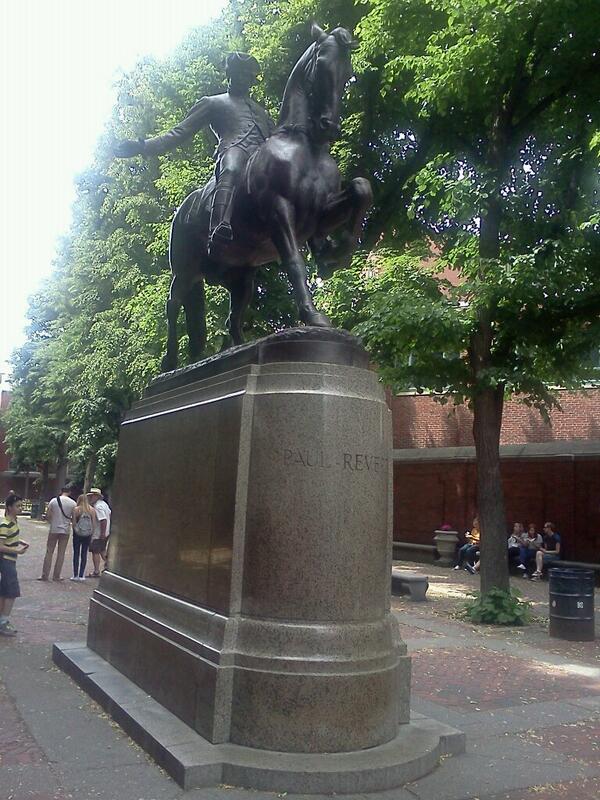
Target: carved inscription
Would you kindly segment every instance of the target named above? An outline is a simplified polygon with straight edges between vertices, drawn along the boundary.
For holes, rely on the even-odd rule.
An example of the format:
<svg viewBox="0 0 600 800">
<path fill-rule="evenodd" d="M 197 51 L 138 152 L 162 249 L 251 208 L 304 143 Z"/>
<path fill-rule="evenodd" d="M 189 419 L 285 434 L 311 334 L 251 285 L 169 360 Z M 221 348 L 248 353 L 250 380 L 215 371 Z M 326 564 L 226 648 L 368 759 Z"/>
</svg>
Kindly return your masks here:
<svg viewBox="0 0 600 800">
<path fill-rule="evenodd" d="M 306 468 L 327 469 L 338 467 L 343 471 L 354 472 L 371 472 L 376 473 L 387 471 L 389 458 L 366 453 L 350 453 L 328 454 L 320 450 L 316 450 L 292 448 L 286 448 L 282 452 L 284 466 L 298 466 Z"/>
</svg>

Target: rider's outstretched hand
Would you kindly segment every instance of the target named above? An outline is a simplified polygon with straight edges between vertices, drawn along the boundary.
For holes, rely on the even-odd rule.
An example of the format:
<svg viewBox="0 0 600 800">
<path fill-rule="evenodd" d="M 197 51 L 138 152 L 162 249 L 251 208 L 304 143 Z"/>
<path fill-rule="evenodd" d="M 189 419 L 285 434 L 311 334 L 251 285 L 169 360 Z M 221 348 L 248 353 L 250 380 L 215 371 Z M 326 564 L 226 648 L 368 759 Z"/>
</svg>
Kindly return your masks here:
<svg viewBox="0 0 600 800">
<path fill-rule="evenodd" d="M 143 140 L 123 140 L 115 144 L 114 151 L 115 156 L 119 158 L 129 158 L 144 153 Z"/>
</svg>

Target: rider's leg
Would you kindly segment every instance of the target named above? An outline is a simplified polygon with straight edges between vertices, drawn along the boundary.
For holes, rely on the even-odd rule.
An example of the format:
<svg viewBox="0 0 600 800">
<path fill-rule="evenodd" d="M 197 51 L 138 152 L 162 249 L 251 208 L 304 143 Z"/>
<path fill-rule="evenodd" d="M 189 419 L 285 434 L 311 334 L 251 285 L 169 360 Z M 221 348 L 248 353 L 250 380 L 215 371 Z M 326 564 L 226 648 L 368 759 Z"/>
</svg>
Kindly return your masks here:
<svg viewBox="0 0 600 800">
<path fill-rule="evenodd" d="M 217 168 L 217 181 L 211 210 L 209 235 L 210 239 L 226 242 L 231 241 L 233 237 L 231 225 L 231 217 L 236 187 L 247 162 L 248 155 L 242 148 L 234 146 L 225 151 L 221 157 Z"/>
</svg>

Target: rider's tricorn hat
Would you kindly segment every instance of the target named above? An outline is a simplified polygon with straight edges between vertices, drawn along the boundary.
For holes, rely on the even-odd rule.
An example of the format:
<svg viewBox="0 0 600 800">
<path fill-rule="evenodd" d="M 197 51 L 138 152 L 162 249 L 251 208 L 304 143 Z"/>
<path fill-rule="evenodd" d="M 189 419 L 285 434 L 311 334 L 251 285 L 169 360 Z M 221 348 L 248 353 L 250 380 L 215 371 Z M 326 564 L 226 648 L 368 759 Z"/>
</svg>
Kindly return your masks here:
<svg viewBox="0 0 600 800">
<path fill-rule="evenodd" d="M 239 51 L 235 51 L 228 54 L 225 59 L 225 63 L 226 75 L 229 76 L 231 72 L 234 72 L 241 69 L 245 72 L 251 73 L 253 77 L 257 77 L 260 71 L 260 67 L 259 63 L 255 57 L 249 54 L 243 53 Z"/>
</svg>

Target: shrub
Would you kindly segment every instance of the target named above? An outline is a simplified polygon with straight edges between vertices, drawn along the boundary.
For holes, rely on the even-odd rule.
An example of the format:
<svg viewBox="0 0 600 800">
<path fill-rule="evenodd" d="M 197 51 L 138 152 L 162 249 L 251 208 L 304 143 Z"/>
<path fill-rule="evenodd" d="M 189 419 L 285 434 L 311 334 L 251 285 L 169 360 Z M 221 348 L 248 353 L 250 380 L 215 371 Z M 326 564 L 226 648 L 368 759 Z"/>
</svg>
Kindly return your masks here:
<svg viewBox="0 0 600 800">
<path fill-rule="evenodd" d="M 463 615 L 471 621 L 477 623 L 504 625 L 526 625 L 531 618 L 529 605 L 528 601 L 524 601 L 516 590 L 506 591 L 497 588 L 493 588 L 483 596 L 480 591 L 471 594 L 472 599 L 463 606 Z"/>
</svg>

